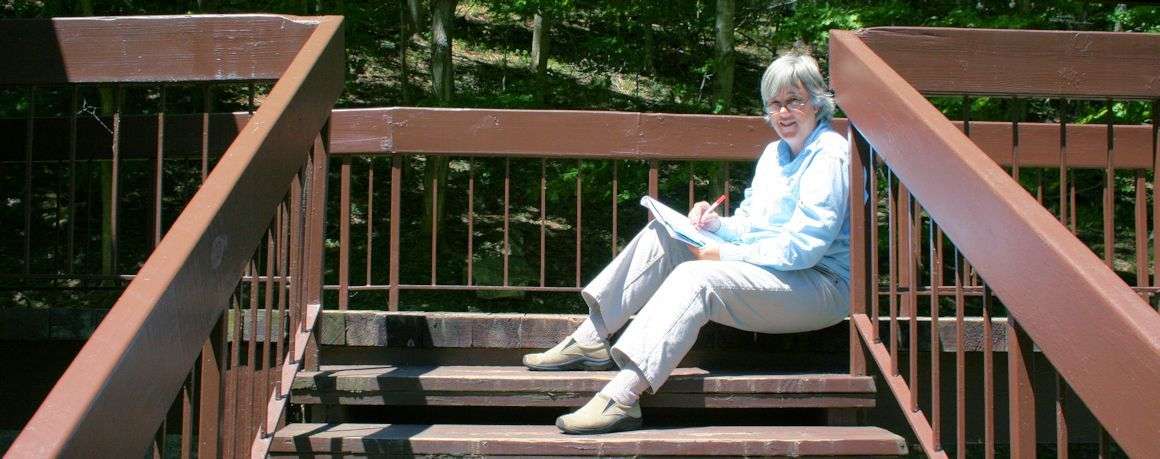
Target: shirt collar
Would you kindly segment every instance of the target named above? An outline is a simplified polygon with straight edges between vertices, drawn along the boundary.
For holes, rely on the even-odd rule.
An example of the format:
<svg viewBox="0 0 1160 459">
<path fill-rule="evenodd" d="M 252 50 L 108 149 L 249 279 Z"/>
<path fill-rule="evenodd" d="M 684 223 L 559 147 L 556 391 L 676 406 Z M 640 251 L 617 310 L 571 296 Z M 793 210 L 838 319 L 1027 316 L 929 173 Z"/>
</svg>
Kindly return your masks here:
<svg viewBox="0 0 1160 459">
<path fill-rule="evenodd" d="M 820 120 L 815 128 L 805 140 L 802 151 L 796 157 L 792 155 L 788 142 L 782 141 L 778 143 L 778 152 L 782 164 L 790 162 L 801 156 L 805 153 L 821 133 L 829 129 L 830 125 L 828 120 Z"/>
</svg>

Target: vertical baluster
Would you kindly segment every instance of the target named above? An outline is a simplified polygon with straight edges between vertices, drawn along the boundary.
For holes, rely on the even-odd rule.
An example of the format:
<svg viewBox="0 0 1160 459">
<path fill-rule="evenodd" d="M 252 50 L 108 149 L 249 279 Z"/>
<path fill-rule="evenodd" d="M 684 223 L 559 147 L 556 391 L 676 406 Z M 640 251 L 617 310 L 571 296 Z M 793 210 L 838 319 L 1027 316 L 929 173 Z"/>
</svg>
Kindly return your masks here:
<svg viewBox="0 0 1160 459">
<path fill-rule="evenodd" d="M 1136 284 L 1140 289 L 1140 293 L 1146 302 L 1150 302 L 1151 294 L 1144 290 L 1150 285 L 1148 258 L 1148 246 L 1149 228 L 1146 189 L 1144 171 L 1137 168 L 1134 173 L 1134 215 L 1135 237 L 1136 279 Z"/>
<path fill-rule="evenodd" d="M 1057 458 L 1064 459 L 1068 458 L 1070 406 L 1066 403 L 1067 394 L 1070 390 L 1065 380 L 1059 375 L 1057 371 L 1053 368 L 1056 396 L 1054 402 L 1055 406 Z"/>
<path fill-rule="evenodd" d="M 1069 409 L 1066 402 L 1067 383 L 1053 368 L 1053 377 L 1056 390 L 1056 397 L 1054 401 L 1057 442 L 1057 447 L 1062 446 L 1058 451 L 1063 457 L 1067 456 L 1068 413 Z M 1066 181 L 1060 181 L 1061 194 L 1066 187 L 1068 191 L 1068 201 L 1066 206 L 1061 202 L 1060 218 L 1062 223 L 1069 226 L 1072 233 L 1076 234 L 1075 209 L 1075 185 Z M 1068 145 L 1067 130 L 1067 116 L 1070 105 L 1065 101 L 1060 101 L 1060 146 L 1061 180 L 1067 177 L 1066 166 Z M 1107 211 L 1107 201 L 1108 193 L 1107 185 L 1105 181 L 1104 211 Z M 1033 420 L 1027 421 L 1030 425 L 1034 427 L 1034 415 L 1031 414 Z M 1110 170 L 1111 166 L 1110 162 L 1105 165 L 1105 170 Z M 1064 209 L 1069 209 L 1066 213 L 1069 218 L 1062 218 L 1065 214 Z M 1110 161 L 1110 146 L 1106 160 Z M 1033 442 L 1029 448 L 1035 447 Z M 1029 408 L 1034 410 L 1034 404 Z M 1013 417 L 1011 423 L 1016 422 Z M 1105 231 L 1107 227 L 1105 218 Z M 1013 339 L 1009 336 L 1009 342 Z M 1028 360 L 1032 359 L 1029 355 Z"/>
<path fill-rule="evenodd" d="M 366 222 L 365 246 L 366 248 L 364 285 L 368 286 L 372 285 L 373 249 L 374 207 L 374 183 L 375 179 L 374 170 L 375 157 L 368 157 L 367 187 Z"/>
<path fill-rule="evenodd" d="M 867 285 L 870 290 L 871 320 L 871 333 L 874 343 L 881 343 L 879 329 L 879 307 L 880 301 L 878 252 L 879 254 L 878 233 L 879 229 L 878 214 L 878 183 L 877 166 L 878 158 L 874 149 L 869 147 L 869 201 L 870 205 L 869 216 L 870 237 L 868 242 L 869 252 L 870 283 Z"/>
<path fill-rule="evenodd" d="M 240 407 L 239 394 L 242 383 L 241 378 L 240 343 L 242 339 L 244 315 L 241 306 L 240 291 L 241 285 L 232 294 L 230 300 L 230 310 L 231 330 L 228 342 L 229 354 L 229 362 L 226 392 L 226 420 L 223 432 L 226 456 L 231 457 L 240 455 L 240 416 Z"/>
<path fill-rule="evenodd" d="M 340 197 L 339 210 L 339 231 L 338 290 L 338 310 L 347 310 L 349 304 L 350 266 L 350 235 L 351 213 L 351 156 L 343 156 L 340 165 L 340 182 L 339 193 Z"/>
<path fill-rule="evenodd" d="M 389 282 L 388 307 L 390 311 L 397 311 L 399 303 L 399 247 L 401 208 L 400 210 L 401 192 L 402 158 L 401 154 L 392 154 L 390 216 L 389 270 Z"/>
<path fill-rule="evenodd" d="M 289 209 L 294 201 L 292 197 L 288 196 L 279 209 L 280 222 L 277 235 L 279 248 L 276 261 L 276 271 L 278 278 L 277 314 L 278 326 L 276 330 L 277 338 L 274 342 L 274 389 L 281 399 L 283 392 L 280 376 L 286 354 L 288 319 L 288 303 L 290 292 L 289 278 L 290 274 L 289 265 L 294 247 L 290 245 L 291 226 L 295 222 Z M 291 183 L 292 191 L 298 182 L 296 178 Z"/>
<path fill-rule="evenodd" d="M 942 450 L 941 439 L 941 395 L 940 391 L 941 381 L 941 365 L 940 360 L 942 353 L 940 315 L 940 289 L 942 285 L 942 271 L 943 267 L 942 248 L 942 236 L 937 224 L 931 218 L 930 231 L 930 257 L 933 263 L 930 270 L 931 288 L 931 296 L 930 319 L 931 324 L 930 343 L 931 389 L 931 420 L 933 443 L 933 450 L 938 451 Z"/>
<path fill-rule="evenodd" d="M 200 457 L 215 457 L 224 456 L 221 440 L 221 430 L 224 414 L 225 362 L 227 318 L 224 312 L 219 317 L 208 339 L 203 345 L 200 360 L 200 382 L 198 420 L 198 453 Z"/>
<path fill-rule="evenodd" d="M 194 389 L 197 385 L 196 376 L 199 370 L 199 366 L 195 363 L 184 383 L 181 390 L 181 428 L 179 448 L 179 457 L 182 459 L 188 459 L 192 457 L 193 447 L 193 423 L 195 411 L 194 410 Z"/>
<path fill-rule="evenodd" d="M 856 316 L 866 314 L 869 298 L 873 291 L 874 281 L 869 275 L 868 264 L 868 254 L 873 245 L 868 237 L 869 229 L 867 222 L 869 214 L 873 208 L 873 203 L 862 199 L 867 191 L 867 172 L 873 172 L 865 143 L 856 129 L 851 124 L 847 129 L 850 157 L 850 187 L 851 193 L 850 208 L 851 220 L 850 239 L 851 273 L 851 305 L 849 329 L 849 338 L 850 354 L 849 358 L 850 374 L 856 376 L 865 375 L 867 370 L 864 347 L 855 322 Z M 691 200 L 693 179 L 690 171 L 689 187 Z"/>
<path fill-rule="evenodd" d="M 246 342 L 246 350 L 244 376 L 244 384 L 242 390 L 241 404 L 243 408 L 241 429 L 239 429 L 240 451 L 244 451 L 254 437 L 254 430 L 258 423 L 258 411 L 256 398 L 263 398 L 254 396 L 257 386 L 258 369 L 257 362 L 258 317 L 259 301 L 258 295 L 259 279 L 258 259 L 260 258 L 261 244 L 259 244 L 257 252 L 250 262 L 250 279 L 248 291 L 249 306 L 248 317 L 243 325 L 243 340 L 246 336 L 246 324 L 248 324 L 249 336 Z"/>
<path fill-rule="evenodd" d="M 66 272 L 71 275 L 74 271 L 75 263 L 76 213 L 77 200 L 76 171 L 77 136 L 77 116 L 79 101 L 79 86 L 73 84 L 70 99 L 69 118 L 69 144 L 68 148 L 69 164 L 69 186 L 68 217 L 67 256 L 66 260 L 67 264 Z"/>
<path fill-rule="evenodd" d="M 23 245 L 23 271 L 26 275 L 31 273 L 32 253 L 31 249 L 32 233 L 31 223 L 32 219 L 32 193 L 33 157 L 35 126 L 37 87 L 30 87 L 28 91 L 28 107 L 26 123 L 24 182 L 23 196 L 24 222 L 23 234 L 24 238 Z"/>
<path fill-rule="evenodd" d="M 201 174 L 200 174 L 202 182 L 207 178 L 208 172 L 209 142 L 210 122 L 210 114 L 213 106 L 212 89 L 212 85 L 207 85 L 202 88 L 203 103 L 201 141 Z"/>
<path fill-rule="evenodd" d="M 278 262 L 277 258 L 281 248 L 277 230 L 281 225 L 281 214 L 278 208 L 271 226 L 266 232 L 267 248 L 264 290 L 264 315 L 265 325 L 262 349 L 261 365 L 263 372 L 260 387 L 254 398 L 258 401 L 258 411 L 261 415 L 258 426 L 263 437 L 267 435 L 266 427 L 268 420 L 268 410 L 264 409 L 272 387 L 271 382 L 271 375 L 277 375 L 271 372 L 272 347 L 274 330 L 273 326 L 274 290 L 275 267 Z M 274 358 L 281 357 L 275 354 Z"/>
<path fill-rule="evenodd" d="M 510 243 L 509 231 L 510 209 L 510 158 L 505 158 L 504 187 L 503 237 L 503 286 L 507 287 L 509 284 L 509 265 Z"/>
<path fill-rule="evenodd" d="M 984 454 L 986 459 L 993 459 L 995 455 L 995 444 L 994 381 L 993 332 L 992 321 L 993 297 L 989 286 L 984 281 L 983 288 L 982 319 L 983 325 L 983 338 L 982 342 L 983 362 L 984 392 L 983 400 L 984 406 Z"/>
<path fill-rule="evenodd" d="M 966 281 L 966 269 L 964 261 L 956 246 L 954 257 L 955 279 L 955 334 L 956 348 L 955 352 L 956 370 L 956 448 L 958 458 L 965 458 L 966 448 L 966 407 L 965 384 L 965 328 L 964 320 L 965 298 L 964 286 Z"/>
<path fill-rule="evenodd" d="M 1032 382 L 1033 368 L 1033 345 L 1030 338 L 1014 318 L 1009 313 L 1007 325 L 1009 396 L 1009 410 L 1011 458 L 1032 458 L 1036 455 L 1035 398 Z"/>
<path fill-rule="evenodd" d="M 540 270 L 539 283 L 540 287 L 545 287 L 545 275 L 546 265 L 545 261 L 546 241 L 545 223 L 546 221 L 546 159 L 542 158 L 541 161 L 540 200 L 540 245 L 539 258 Z"/>
<path fill-rule="evenodd" d="M 305 247 L 307 251 L 306 258 L 309 262 L 305 267 L 304 286 L 307 295 L 301 309 L 300 330 L 305 336 L 304 362 L 302 369 L 313 371 L 318 370 L 318 330 L 312 326 L 317 320 L 317 314 L 321 314 L 324 271 L 323 265 L 325 230 L 325 207 L 327 192 L 330 123 L 328 119 L 320 131 L 315 137 L 307 165 L 311 166 L 309 179 L 310 193 L 307 198 L 308 222 L 308 229 Z M 308 318 L 309 313 L 314 319 Z"/>
<path fill-rule="evenodd" d="M 896 194 L 902 192 L 895 189 L 893 174 L 888 169 L 887 174 L 887 191 L 888 209 L 887 220 L 888 236 L 889 302 L 889 348 L 891 361 L 889 371 L 891 376 L 899 375 L 898 354 L 898 284 L 899 278 L 898 274 L 897 213 L 898 202 L 895 198 Z M 878 323 L 874 322 L 873 326 L 878 328 Z"/>
<path fill-rule="evenodd" d="M 437 261 L 438 257 L 437 253 L 439 216 L 438 197 L 440 184 L 438 180 L 438 174 L 431 174 L 432 178 L 431 184 L 432 202 L 431 206 L 430 251 L 430 285 L 437 285 Z M 504 260 L 505 286 L 507 283 L 507 268 L 508 212 L 508 197 L 507 192 L 508 176 L 505 169 L 505 208 L 504 221 L 505 249 Z M 434 158 L 429 158 L 428 164 L 431 165 L 435 164 Z"/>
<path fill-rule="evenodd" d="M 581 287 L 581 257 L 582 237 L 581 233 L 582 223 L 582 160 L 577 160 L 577 164 L 576 187 L 575 191 L 576 205 L 575 252 L 575 287 Z"/>
<path fill-rule="evenodd" d="M 615 257 L 618 252 L 618 203 L 619 181 L 618 173 L 619 163 L 615 158 L 612 162 L 612 205 L 612 235 L 611 239 L 612 251 L 612 256 Z"/>
<path fill-rule="evenodd" d="M 1152 219 L 1160 217 L 1160 199 L 1157 198 L 1157 190 L 1160 190 L 1160 169 L 1160 99 L 1152 101 Z M 1153 264 L 1160 260 L 1160 242 L 1152 241 L 1153 259 Z M 1152 284 L 1160 286 L 1160 272 L 1157 272 L 1156 276 Z M 1160 225 L 1153 223 L 1151 227 L 1155 228 L 1160 227 Z M 1160 303 L 1156 307 L 1160 312 Z"/>
<path fill-rule="evenodd" d="M 1011 174 L 1014 180 L 1018 183 L 1020 178 L 1020 146 L 1019 125 L 1022 113 L 1022 100 L 1015 98 L 1012 101 L 1011 115 L 1012 119 L 1012 145 Z"/>
<path fill-rule="evenodd" d="M 165 122 L 167 106 L 167 90 L 165 86 L 161 86 L 160 91 L 159 111 L 157 117 L 156 155 L 154 161 L 154 197 L 152 218 L 153 222 L 152 235 L 150 247 L 155 247 L 161 240 L 163 224 L 162 205 L 164 178 L 164 144 Z"/>
<path fill-rule="evenodd" d="M 1115 145 L 1114 138 L 1114 122 L 1113 103 L 1111 99 L 1107 99 L 1106 103 L 1107 119 L 1107 148 L 1105 166 L 1105 180 L 1103 194 L 1103 207 L 1104 259 L 1106 265 L 1111 269 L 1114 255 L 1115 236 L 1114 232 L 1115 192 L 1115 179 L 1114 156 Z"/>
<path fill-rule="evenodd" d="M 467 199 L 468 199 L 467 208 L 467 284 L 469 286 L 474 285 L 473 278 L 473 264 L 474 212 L 474 199 L 475 183 L 474 160 L 468 159 L 468 165 L 469 177 Z"/>
<path fill-rule="evenodd" d="M 1039 204 L 1042 205 L 1044 204 L 1045 188 L 1044 184 L 1043 171 L 1042 169 L 1036 171 L 1036 199 Z"/>
<path fill-rule="evenodd" d="M 1151 105 L 1152 145 L 1153 167 L 1153 194 L 1152 198 L 1153 208 L 1152 218 L 1155 219 L 1160 216 L 1160 199 L 1157 199 L 1157 190 L 1160 190 L 1160 170 L 1160 99 L 1152 101 Z M 1154 241 L 1152 249 L 1154 252 L 1153 265 L 1156 260 L 1160 260 L 1160 244 Z M 1160 286 L 1160 273 L 1155 273 L 1154 285 Z M 1159 226 L 1153 222 L 1153 230 Z M 1160 303 L 1156 306 L 1160 311 Z"/>
<path fill-rule="evenodd" d="M 648 183 L 648 190 L 649 196 L 655 199 L 659 194 L 659 160 L 649 160 Z"/>
<path fill-rule="evenodd" d="M 908 271 L 910 275 L 910 284 L 908 290 L 908 356 L 910 396 L 909 404 L 911 413 L 919 411 L 918 398 L 920 387 L 918 375 L 918 301 L 917 292 L 920 283 L 917 268 L 921 251 L 920 244 L 922 221 L 922 209 L 911 195 L 907 209 L 907 221 L 910 229 L 907 244 Z"/>
<path fill-rule="evenodd" d="M 1060 142 L 1059 165 L 1060 163 L 1059 182 L 1059 210 L 1058 217 L 1062 224 L 1068 226 L 1068 218 L 1069 214 L 1068 209 L 1069 199 L 1067 191 L 1068 189 L 1068 183 L 1067 152 L 1068 148 L 1067 135 L 1067 122 L 1066 115 L 1068 104 L 1066 100 L 1061 100 L 1059 106 Z"/>
<path fill-rule="evenodd" d="M 117 86 L 115 96 L 115 107 L 113 115 L 113 128 L 111 174 L 109 197 L 109 219 L 107 223 L 109 231 L 109 243 L 110 263 L 105 274 L 115 275 L 119 274 L 118 263 L 119 201 L 120 140 L 122 127 L 121 122 L 124 99 L 124 86 Z"/>
</svg>

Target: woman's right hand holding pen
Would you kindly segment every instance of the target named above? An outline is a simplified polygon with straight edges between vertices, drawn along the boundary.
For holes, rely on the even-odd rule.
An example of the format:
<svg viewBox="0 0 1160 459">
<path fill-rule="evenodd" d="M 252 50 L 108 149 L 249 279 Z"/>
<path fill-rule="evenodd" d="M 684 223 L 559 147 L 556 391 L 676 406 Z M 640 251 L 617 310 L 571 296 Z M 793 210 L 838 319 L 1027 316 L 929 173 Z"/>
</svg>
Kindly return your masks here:
<svg viewBox="0 0 1160 459">
<path fill-rule="evenodd" d="M 690 221 L 695 227 L 709 231 L 716 232 L 721 226 L 720 217 L 714 210 L 724 201 L 726 196 L 723 193 L 715 202 L 711 204 L 705 201 L 698 202 L 694 204 L 688 215 Z"/>
</svg>

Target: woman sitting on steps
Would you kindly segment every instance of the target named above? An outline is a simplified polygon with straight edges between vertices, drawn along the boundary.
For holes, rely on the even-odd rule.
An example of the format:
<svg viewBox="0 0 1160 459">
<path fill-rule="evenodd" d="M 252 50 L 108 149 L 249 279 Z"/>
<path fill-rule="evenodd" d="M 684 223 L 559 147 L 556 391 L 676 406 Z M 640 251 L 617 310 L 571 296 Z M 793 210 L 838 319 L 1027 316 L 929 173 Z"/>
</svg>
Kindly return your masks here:
<svg viewBox="0 0 1160 459">
<path fill-rule="evenodd" d="M 557 418 L 557 426 L 566 433 L 589 434 L 638 429 L 643 422 L 638 398 L 648 387 L 657 391 L 693 345 L 701 327 L 711 321 L 753 332 L 786 333 L 810 331 L 834 325 L 849 314 L 849 157 L 847 139 L 829 126 L 835 104 L 815 60 L 806 54 L 790 53 L 772 62 L 764 73 L 760 89 L 767 120 L 781 139 L 768 145 L 758 160 L 753 179 L 734 215 L 720 218 L 705 201 L 695 204 L 688 215 L 693 224 L 717 234 L 728 243 L 695 248 L 674 239 L 655 221 L 646 226 L 581 292 L 590 309 L 589 317 L 567 339 L 545 352 L 525 355 L 524 364 L 534 370 L 606 370 L 615 363 L 621 370 L 592 400 L 575 412 Z M 608 339 L 625 325 L 632 314 L 637 314 L 610 349 Z"/>
</svg>

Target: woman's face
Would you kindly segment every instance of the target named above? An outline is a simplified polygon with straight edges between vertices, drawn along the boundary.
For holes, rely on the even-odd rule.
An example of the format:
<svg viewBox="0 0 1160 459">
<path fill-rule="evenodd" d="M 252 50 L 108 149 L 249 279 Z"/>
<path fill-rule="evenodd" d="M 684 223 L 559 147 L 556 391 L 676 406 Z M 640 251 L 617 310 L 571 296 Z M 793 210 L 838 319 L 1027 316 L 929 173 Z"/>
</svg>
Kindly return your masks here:
<svg viewBox="0 0 1160 459">
<path fill-rule="evenodd" d="M 766 107 L 775 130 L 781 138 L 788 142 L 793 153 L 799 153 L 804 146 L 805 140 L 817 125 L 816 117 L 817 109 L 811 104 L 809 93 L 798 83 L 792 86 L 785 87 L 766 102 Z"/>
</svg>

